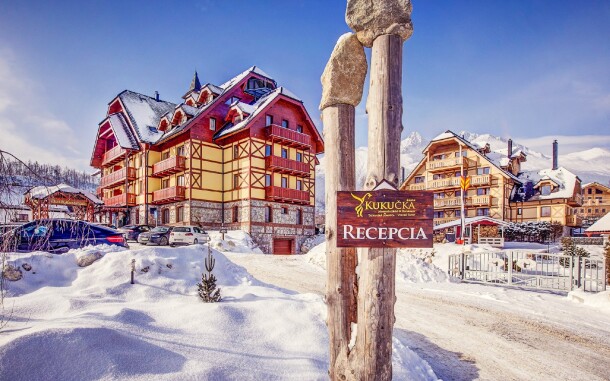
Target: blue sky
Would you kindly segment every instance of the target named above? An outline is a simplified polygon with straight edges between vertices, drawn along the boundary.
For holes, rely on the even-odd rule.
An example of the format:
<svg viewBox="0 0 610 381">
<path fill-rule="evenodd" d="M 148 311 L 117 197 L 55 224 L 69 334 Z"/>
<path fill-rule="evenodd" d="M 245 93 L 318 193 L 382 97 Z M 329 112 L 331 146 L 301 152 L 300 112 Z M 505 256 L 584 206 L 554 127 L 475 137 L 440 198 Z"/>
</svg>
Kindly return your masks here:
<svg viewBox="0 0 610 381">
<path fill-rule="evenodd" d="M 320 75 L 338 37 L 349 30 L 344 21 L 345 2 L 339 1 L 126 1 L 30 1 L 0 2 L 0 147 L 27 159 L 35 159 L 87 169 L 98 123 L 104 118 L 108 101 L 125 88 L 151 95 L 158 89 L 162 98 L 176 103 L 188 87 L 194 70 L 198 69 L 202 82 L 221 83 L 252 65 L 260 67 L 302 98 L 319 127 Z M 413 0 L 414 35 L 404 45 L 404 132 L 418 131 L 427 139 L 447 129 L 493 134 L 528 142 L 547 141 L 539 137 L 561 135 L 568 144 L 570 135 L 581 135 L 573 149 L 600 146 L 610 149 L 610 2 L 589 0 L 581 2 L 550 0 L 524 1 L 475 0 L 469 1 Z M 366 118 L 363 101 L 357 112 L 357 145 L 366 145 Z"/>
</svg>

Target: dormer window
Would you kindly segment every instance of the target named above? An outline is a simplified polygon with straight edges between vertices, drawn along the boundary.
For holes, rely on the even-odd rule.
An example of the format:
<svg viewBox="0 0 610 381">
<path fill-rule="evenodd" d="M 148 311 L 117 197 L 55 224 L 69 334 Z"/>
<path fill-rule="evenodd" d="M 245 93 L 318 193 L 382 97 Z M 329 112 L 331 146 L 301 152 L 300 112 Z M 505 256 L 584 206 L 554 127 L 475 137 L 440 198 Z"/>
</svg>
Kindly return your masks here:
<svg viewBox="0 0 610 381">
<path fill-rule="evenodd" d="M 238 97 L 233 96 L 228 99 L 227 100 L 225 103 L 226 105 L 230 105 L 234 103 L 235 102 L 237 102 L 241 99 Z"/>
<path fill-rule="evenodd" d="M 541 188 L 541 194 L 544 195 L 550 195 L 552 190 L 552 189 L 551 185 L 543 185 Z"/>
</svg>

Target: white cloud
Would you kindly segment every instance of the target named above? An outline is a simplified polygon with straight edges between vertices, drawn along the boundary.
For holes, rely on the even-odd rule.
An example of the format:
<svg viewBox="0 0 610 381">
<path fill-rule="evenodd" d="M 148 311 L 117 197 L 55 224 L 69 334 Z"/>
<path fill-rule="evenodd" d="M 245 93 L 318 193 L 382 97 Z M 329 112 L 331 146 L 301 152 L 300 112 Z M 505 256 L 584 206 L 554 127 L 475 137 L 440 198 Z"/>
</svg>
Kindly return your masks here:
<svg viewBox="0 0 610 381">
<path fill-rule="evenodd" d="M 544 136 L 533 138 L 514 138 L 515 141 L 532 149 L 548 155 L 552 153 L 552 142 L 556 139 L 559 144 L 560 153 L 564 154 L 586 150 L 596 147 L 610 149 L 610 135 L 575 135 L 571 136 L 565 135 L 552 135 L 550 136 Z"/>
</svg>

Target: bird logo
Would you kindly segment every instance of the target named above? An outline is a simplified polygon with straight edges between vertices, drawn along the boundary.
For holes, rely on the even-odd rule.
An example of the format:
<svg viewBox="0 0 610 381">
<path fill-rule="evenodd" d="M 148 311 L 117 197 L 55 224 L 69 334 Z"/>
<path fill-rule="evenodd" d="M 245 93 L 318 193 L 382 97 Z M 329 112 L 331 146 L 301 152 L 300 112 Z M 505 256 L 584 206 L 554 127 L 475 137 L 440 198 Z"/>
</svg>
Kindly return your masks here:
<svg viewBox="0 0 610 381">
<path fill-rule="evenodd" d="M 371 193 L 366 193 L 363 197 L 359 197 L 350 192 L 351 196 L 355 199 L 361 203 L 359 205 L 355 207 L 355 211 L 356 211 L 358 217 L 362 217 L 362 214 L 364 209 L 363 205 L 366 200 L 367 199 L 371 197 L 372 197 Z"/>
</svg>

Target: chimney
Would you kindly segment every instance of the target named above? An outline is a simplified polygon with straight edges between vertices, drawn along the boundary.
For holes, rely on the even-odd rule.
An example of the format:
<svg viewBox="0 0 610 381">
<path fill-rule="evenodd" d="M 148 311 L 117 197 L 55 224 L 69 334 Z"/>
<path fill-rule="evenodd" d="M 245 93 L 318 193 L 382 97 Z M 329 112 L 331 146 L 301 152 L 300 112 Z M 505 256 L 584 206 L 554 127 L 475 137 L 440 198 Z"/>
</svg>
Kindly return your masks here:
<svg viewBox="0 0 610 381">
<path fill-rule="evenodd" d="M 511 158 L 513 150 L 513 142 L 511 138 L 509 138 L 508 141 L 508 147 L 507 154 L 508 158 Z"/>
<path fill-rule="evenodd" d="M 555 141 L 554 139 L 552 147 L 553 145 L 552 154 L 553 154 L 552 159 L 552 168 L 553 170 L 557 170 L 558 168 L 558 143 L 556 139 Z"/>
<path fill-rule="evenodd" d="M 401 167 L 401 183 L 405 181 L 405 167 Z"/>
<path fill-rule="evenodd" d="M 159 101 L 159 92 L 157 91 L 155 91 L 155 100 L 158 101 Z"/>
</svg>

